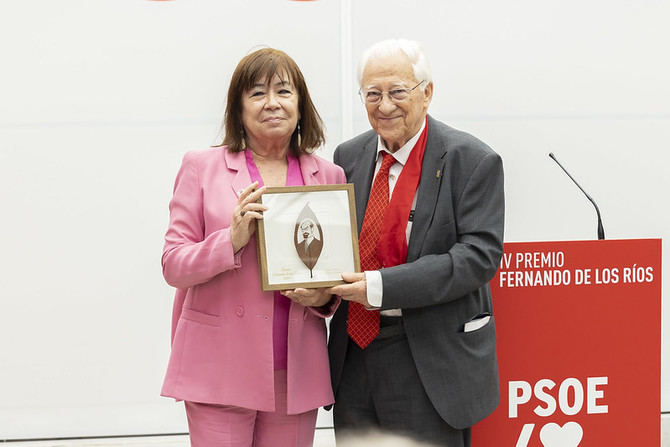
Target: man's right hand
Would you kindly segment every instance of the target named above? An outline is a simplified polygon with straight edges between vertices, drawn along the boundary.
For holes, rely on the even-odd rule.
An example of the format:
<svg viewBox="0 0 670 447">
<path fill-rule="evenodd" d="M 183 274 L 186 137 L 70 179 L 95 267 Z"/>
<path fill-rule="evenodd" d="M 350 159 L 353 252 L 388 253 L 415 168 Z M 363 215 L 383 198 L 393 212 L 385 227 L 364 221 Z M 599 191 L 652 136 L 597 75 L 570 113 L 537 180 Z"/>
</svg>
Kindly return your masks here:
<svg viewBox="0 0 670 447">
<path fill-rule="evenodd" d="M 367 286 L 365 273 L 341 273 L 342 279 L 348 284 L 343 284 L 332 287 L 329 289 L 329 293 L 340 296 L 343 299 L 349 301 L 357 302 L 368 308 L 372 307 L 367 300 Z"/>
</svg>

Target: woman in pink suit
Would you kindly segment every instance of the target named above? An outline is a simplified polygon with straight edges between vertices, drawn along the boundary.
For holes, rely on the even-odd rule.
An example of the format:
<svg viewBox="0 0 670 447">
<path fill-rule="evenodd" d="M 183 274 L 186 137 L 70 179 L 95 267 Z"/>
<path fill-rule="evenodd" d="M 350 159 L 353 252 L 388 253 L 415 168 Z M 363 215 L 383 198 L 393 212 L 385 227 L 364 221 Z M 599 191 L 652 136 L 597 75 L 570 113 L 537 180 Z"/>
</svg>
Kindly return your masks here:
<svg viewBox="0 0 670 447">
<path fill-rule="evenodd" d="M 274 293 L 261 290 L 254 231 L 265 207 L 256 203 L 266 186 L 285 186 L 344 183 L 345 177 L 341 168 L 309 153 L 324 142 L 323 124 L 311 101 L 303 76 L 294 61 L 282 51 L 266 48 L 250 54 L 240 61 L 233 75 L 228 92 L 223 146 L 187 153 L 177 176 L 170 206 L 170 221 L 162 257 L 163 274 L 168 283 L 177 288 L 173 312 L 172 350 L 161 395 L 185 401 L 192 447 L 231 446 L 312 446 L 317 408 L 333 402 L 327 354 L 325 318 L 333 314 L 340 300 L 321 289 L 300 289 Z"/>
</svg>

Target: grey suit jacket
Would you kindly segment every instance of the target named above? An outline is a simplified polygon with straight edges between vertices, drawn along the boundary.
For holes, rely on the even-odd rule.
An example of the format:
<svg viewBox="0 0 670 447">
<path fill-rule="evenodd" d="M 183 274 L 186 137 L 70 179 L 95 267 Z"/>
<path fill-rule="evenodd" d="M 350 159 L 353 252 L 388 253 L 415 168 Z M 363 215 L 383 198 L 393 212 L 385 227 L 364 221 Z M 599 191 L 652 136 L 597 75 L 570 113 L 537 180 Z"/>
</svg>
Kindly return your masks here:
<svg viewBox="0 0 670 447">
<path fill-rule="evenodd" d="M 499 404 L 499 386 L 494 319 L 480 329 L 465 333 L 463 324 L 480 315 L 492 313 L 491 295 L 488 282 L 497 271 L 503 248 L 504 200 L 503 171 L 501 157 L 473 136 L 445 125 L 429 116 L 427 140 L 406 263 L 381 270 L 383 282 L 383 309 L 401 308 L 407 337 L 414 361 L 423 385 L 436 410 L 447 423 L 458 429 L 470 427 L 491 413 Z M 377 133 L 369 131 L 338 146 L 333 160 L 344 169 L 349 182 L 354 183 L 359 232 L 365 211 L 373 177 L 376 158 Z M 348 344 L 346 329 L 347 305 L 343 301 L 330 324 L 329 350 L 333 388 L 337 392 Z"/>
</svg>

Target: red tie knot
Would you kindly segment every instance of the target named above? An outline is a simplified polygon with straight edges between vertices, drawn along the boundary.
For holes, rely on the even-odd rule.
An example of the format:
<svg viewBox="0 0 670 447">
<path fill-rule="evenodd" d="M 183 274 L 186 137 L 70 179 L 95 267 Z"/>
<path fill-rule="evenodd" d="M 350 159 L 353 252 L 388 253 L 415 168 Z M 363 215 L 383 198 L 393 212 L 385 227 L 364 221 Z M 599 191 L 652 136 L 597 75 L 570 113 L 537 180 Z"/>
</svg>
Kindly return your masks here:
<svg viewBox="0 0 670 447">
<path fill-rule="evenodd" d="M 388 172 L 390 168 L 396 161 L 394 157 L 389 153 L 385 151 L 381 152 L 383 158 L 381 167 L 380 168 L 380 172 Z"/>
</svg>

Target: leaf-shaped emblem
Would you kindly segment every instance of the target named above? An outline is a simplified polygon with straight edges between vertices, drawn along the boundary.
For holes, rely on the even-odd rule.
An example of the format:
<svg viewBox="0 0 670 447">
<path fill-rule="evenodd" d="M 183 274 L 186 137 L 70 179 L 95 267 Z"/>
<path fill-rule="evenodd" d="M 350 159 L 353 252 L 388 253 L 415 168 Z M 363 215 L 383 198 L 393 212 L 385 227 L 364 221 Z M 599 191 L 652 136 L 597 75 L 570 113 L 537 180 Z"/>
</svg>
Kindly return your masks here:
<svg viewBox="0 0 670 447">
<path fill-rule="evenodd" d="M 297 253 L 301 260 L 310 271 L 310 278 L 313 278 L 313 269 L 317 262 L 321 253 L 323 245 L 323 232 L 320 224 L 316 216 L 307 202 L 297 218 L 295 225 L 294 234 L 294 243 Z"/>
</svg>

